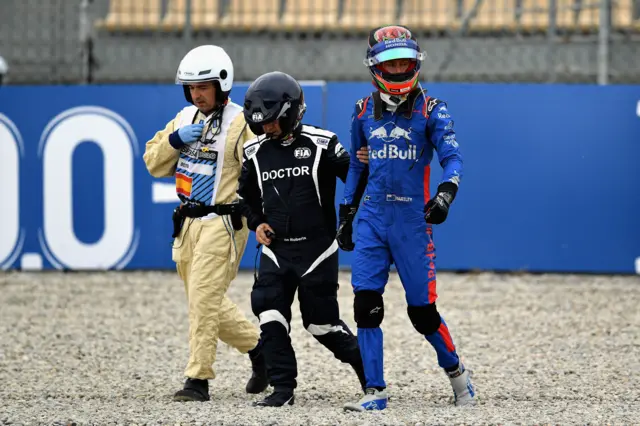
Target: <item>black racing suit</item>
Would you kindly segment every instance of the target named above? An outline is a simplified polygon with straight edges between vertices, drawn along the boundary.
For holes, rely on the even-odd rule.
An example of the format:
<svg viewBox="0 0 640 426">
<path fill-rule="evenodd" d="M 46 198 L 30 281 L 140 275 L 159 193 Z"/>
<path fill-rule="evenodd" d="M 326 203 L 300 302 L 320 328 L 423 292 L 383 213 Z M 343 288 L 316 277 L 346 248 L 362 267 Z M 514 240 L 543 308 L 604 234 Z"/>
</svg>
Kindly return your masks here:
<svg viewBox="0 0 640 426">
<path fill-rule="evenodd" d="M 243 211 L 250 229 L 254 231 L 262 223 L 268 223 L 276 234 L 269 246 L 263 246 L 258 277 L 251 294 L 252 311 L 259 319 L 264 350 L 270 383 L 276 391 L 291 391 L 296 387 L 297 365 L 290 338 L 291 307 L 297 289 L 304 327 L 339 360 L 352 365 L 362 382 L 362 364 L 357 339 L 340 317 L 337 299 L 338 281 L 338 246 L 335 239 L 336 229 L 335 192 L 337 176 L 345 182 L 349 166 L 349 155 L 338 141 L 335 134 L 319 128 L 303 125 L 297 130 L 295 140 L 288 147 L 263 137 L 247 142 L 244 147 L 244 163 L 238 191 L 243 200 Z"/>
</svg>

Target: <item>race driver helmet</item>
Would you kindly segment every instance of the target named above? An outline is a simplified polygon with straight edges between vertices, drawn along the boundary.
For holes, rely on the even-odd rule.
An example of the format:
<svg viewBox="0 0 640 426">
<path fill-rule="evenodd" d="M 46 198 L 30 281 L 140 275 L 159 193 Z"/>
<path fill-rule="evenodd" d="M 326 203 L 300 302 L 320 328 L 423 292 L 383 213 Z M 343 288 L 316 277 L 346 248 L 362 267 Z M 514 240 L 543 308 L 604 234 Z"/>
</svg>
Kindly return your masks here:
<svg viewBox="0 0 640 426">
<path fill-rule="evenodd" d="M 203 82 L 212 81 L 216 89 L 216 100 L 217 106 L 225 104 L 227 100 L 233 85 L 234 73 L 234 68 L 231 59 L 222 47 L 212 45 L 202 45 L 193 49 L 186 54 L 180 63 L 177 72 L 175 80 L 176 84 L 183 85 L 185 98 L 189 103 L 193 104 L 193 100 L 190 93 L 188 85 Z"/>
<path fill-rule="evenodd" d="M 293 140 L 295 131 L 299 128 L 306 109 L 303 91 L 299 83 L 291 76 L 283 72 L 275 71 L 261 75 L 251 84 L 246 93 L 244 103 L 244 113 L 245 119 L 253 133 L 257 135 L 265 134 L 263 126 L 278 120 L 281 131 L 280 135 L 265 135 L 271 139 L 279 141 L 284 145 L 290 144 Z"/>
<path fill-rule="evenodd" d="M 383 93 L 393 96 L 405 96 L 416 87 L 421 66 L 427 54 L 421 51 L 416 39 L 408 28 L 400 25 L 394 25 L 377 28 L 370 32 L 366 57 L 363 62 L 369 69 L 373 79 L 374 86 Z M 409 60 L 407 68 L 399 72 L 395 69 L 391 69 L 389 61 L 400 60 Z"/>
</svg>

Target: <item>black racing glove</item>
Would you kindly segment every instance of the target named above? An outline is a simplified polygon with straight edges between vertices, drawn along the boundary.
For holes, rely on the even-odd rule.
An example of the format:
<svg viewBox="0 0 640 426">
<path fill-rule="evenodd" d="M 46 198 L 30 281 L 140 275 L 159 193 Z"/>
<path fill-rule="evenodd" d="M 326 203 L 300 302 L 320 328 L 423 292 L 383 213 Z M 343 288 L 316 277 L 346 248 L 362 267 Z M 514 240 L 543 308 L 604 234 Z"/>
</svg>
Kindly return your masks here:
<svg viewBox="0 0 640 426">
<path fill-rule="evenodd" d="M 457 190 L 457 186 L 450 182 L 444 182 L 439 185 L 436 196 L 428 201 L 424 208 L 424 217 L 427 224 L 441 224 L 446 220 L 450 206 L 455 197 Z"/>
<path fill-rule="evenodd" d="M 352 237 L 353 229 L 353 221 L 358 207 L 344 204 L 339 205 L 339 225 L 336 237 L 336 239 L 340 248 L 345 251 L 353 251 L 355 247 Z"/>
</svg>

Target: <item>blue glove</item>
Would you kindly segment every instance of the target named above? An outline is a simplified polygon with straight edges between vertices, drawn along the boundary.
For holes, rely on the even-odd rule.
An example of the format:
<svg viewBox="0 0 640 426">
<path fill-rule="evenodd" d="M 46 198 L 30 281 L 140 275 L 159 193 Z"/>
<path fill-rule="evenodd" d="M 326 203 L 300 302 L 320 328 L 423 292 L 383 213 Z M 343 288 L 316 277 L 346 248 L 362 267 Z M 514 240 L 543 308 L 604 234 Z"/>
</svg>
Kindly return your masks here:
<svg viewBox="0 0 640 426">
<path fill-rule="evenodd" d="M 179 136 L 182 142 L 186 144 L 192 143 L 198 140 L 200 137 L 204 128 L 204 124 L 198 123 L 199 124 L 194 124 L 182 127 L 178 131 Z"/>
<path fill-rule="evenodd" d="M 192 143 L 196 141 L 201 137 L 204 126 L 203 122 L 182 127 L 176 131 L 172 133 L 169 137 L 169 141 L 172 146 L 177 149 L 181 148 L 183 145 Z"/>
</svg>

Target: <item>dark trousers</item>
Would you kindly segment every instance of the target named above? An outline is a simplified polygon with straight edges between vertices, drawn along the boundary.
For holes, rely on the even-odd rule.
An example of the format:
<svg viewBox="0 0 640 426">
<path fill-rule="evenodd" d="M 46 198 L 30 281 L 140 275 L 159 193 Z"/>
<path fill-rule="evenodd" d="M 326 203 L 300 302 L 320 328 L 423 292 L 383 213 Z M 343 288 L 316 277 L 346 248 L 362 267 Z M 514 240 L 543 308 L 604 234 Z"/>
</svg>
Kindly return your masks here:
<svg viewBox="0 0 640 426">
<path fill-rule="evenodd" d="M 295 242 L 274 241 L 270 247 L 263 246 L 258 277 L 251 294 L 252 311 L 260 320 L 261 337 L 271 385 L 277 390 L 292 390 L 296 388 L 297 364 L 290 337 L 291 307 L 297 290 L 303 324 L 316 340 L 332 352 L 342 362 L 357 366 L 362 364 L 357 338 L 340 318 L 337 296 L 338 286 L 338 252 L 337 243 L 327 238 Z"/>
</svg>

